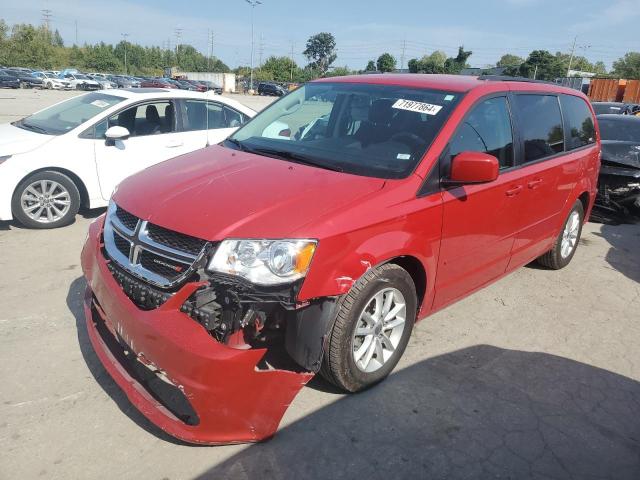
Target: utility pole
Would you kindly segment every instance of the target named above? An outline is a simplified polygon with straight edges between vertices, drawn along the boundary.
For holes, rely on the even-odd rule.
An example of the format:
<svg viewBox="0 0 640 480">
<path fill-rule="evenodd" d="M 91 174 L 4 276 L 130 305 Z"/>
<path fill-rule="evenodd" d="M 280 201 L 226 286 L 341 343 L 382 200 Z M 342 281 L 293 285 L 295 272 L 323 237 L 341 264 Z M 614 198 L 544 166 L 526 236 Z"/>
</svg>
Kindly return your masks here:
<svg viewBox="0 0 640 480">
<path fill-rule="evenodd" d="M 294 44 L 292 41 L 291 46 L 291 51 L 290 58 L 291 62 L 290 69 L 290 79 L 291 83 L 293 80 L 294 60 Z"/>
<path fill-rule="evenodd" d="M 209 41 L 209 56 L 207 64 L 208 70 L 210 70 L 210 63 L 213 59 L 214 45 L 214 35 L 213 31 L 210 32 Z"/>
<path fill-rule="evenodd" d="M 122 33 L 124 48 L 124 58 L 125 74 L 128 74 L 127 61 L 127 37 L 130 35 L 127 33 Z"/>
<path fill-rule="evenodd" d="M 571 51 L 568 67 L 566 76 L 569 77 L 569 73 L 571 69 L 571 66 L 575 50 L 577 38 L 577 36 L 574 37 L 573 45 Z"/>
<path fill-rule="evenodd" d="M 263 60 L 264 44 L 264 39 L 263 34 L 261 34 L 260 39 L 259 58 L 259 69 L 263 68 L 262 67 Z"/>
<path fill-rule="evenodd" d="M 401 63 L 401 70 L 404 70 L 404 66 L 406 47 L 406 40 L 405 38 L 402 42 L 402 46 Z"/>
<path fill-rule="evenodd" d="M 174 32 L 175 32 L 176 42 L 176 63 L 179 63 L 179 51 L 181 39 L 183 28 L 177 27 Z"/>
<path fill-rule="evenodd" d="M 47 31 L 50 31 L 50 27 L 52 14 L 52 10 L 48 9 L 44 9 L 40 12 L 42 12 L 42 17 L 44 25 Z"/>
<path fill-rule="evenodd" d="M 253 81 L 254 59 L 254 11 L 255 7 L 262 4 L 262 1 L 258 0 L 245 0 L 251 7 L 251 56 L 250 85 L 250 89 L 253 89 Z"/>
<path fill-rule="evenodd" d="M 78 23 L 76 19 L 75 22 L 75 45 L 78 45 Z"/>
</svg>

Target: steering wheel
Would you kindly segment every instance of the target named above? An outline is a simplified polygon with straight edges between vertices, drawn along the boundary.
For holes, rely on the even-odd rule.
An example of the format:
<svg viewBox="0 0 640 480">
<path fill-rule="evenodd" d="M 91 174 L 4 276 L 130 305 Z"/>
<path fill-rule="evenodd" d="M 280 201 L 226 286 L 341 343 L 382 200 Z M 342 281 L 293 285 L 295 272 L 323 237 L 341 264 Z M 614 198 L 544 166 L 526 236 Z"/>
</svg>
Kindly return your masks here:
<svg viewBox="0 0 640 480">
<path fill-rule="evenodd" d="M 412 150 L 416 150 L 422 146 L 426 143 L 424 139 L 417 135 L 409 132 L 400 132 L 393 135 L 390 140 L 399 142 L 409 146 Z"/>
</svg>

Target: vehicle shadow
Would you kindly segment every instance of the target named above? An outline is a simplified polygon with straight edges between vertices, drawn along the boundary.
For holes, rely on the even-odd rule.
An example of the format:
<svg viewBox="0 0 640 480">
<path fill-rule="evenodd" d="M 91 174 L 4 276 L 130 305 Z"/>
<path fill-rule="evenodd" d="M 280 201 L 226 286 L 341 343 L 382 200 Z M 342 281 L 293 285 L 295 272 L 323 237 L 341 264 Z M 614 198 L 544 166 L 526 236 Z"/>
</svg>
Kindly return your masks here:
<svg viewBox="0 0 640 480">
<path fill-rule="evenodd" d="M 610 266 L 632 280 L 640 283 L 640 224 L 630 225 L 632 224 L 614 226 L 603 224 L 599 232 L 594 232 L 595 235 L 605 239 L 611 246 L 605 257 L 605 259 Z"/>
<path fill-rule="evenodd" d="M 86 283 L 84 277 L 79 277 L 71 283 L 66 299 L 67 307 L 75 318 L 78 344 L 83 358 L 93 377 L 100 386 L 113 400 L 122 412 L 126 415 L 135 423 L 146 431 L 165 441 L 178 445 L 186 445 L 186 444 L 168 435 L 149 421 L 132 405 L 126 396 L 104 368 L 92 347 L 87 331 L 84 312 L 83 302 Z"/>
<path fill-rule="evenodd" d="M 594 478 L 639 479 L 640 475 L 640 383 L 617 374 L 564 358 L 542 353 L 532 353 L 479 345 L 426 360 L 393 374 L 384 382 L 362 393 L 344 397 L 283 429 L 270 441 L 253 445 L 197 477 L 201 480 L 227 478 L 381 479 L 427 478 L 432 479 L 481 479 L 485 478 L 534 479 Z"/>
</svg>

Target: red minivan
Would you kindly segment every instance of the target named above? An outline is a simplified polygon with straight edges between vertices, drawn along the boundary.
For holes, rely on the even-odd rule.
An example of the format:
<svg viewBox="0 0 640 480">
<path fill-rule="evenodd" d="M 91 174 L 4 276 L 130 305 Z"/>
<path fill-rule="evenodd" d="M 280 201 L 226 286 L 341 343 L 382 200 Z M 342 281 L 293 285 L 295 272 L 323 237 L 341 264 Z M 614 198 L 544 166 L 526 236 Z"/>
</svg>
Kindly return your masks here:
<svg viewBox="0 0 640 480">
<path fill-rule="evenodd" d="M 583 93 L 546 83 L 504 78 L 433 75 L 369 75 L 317 80 L 305 85 L 268 107 L 223 143 L 161 163 L 125 180 L 113 195 L 107 213 L 92 224 L 81 258 L 87 284 L 85 308 L 90 339 L 101 361 L 132 402 L 149 419 L 170 434 L 188 442 L 210 444 L 261 440 L 274 434 L 286 409 L 302 386 L 318 372 L 343 390 L 355 392 L 382 380 L 394 369 L 406 346 L 415 322 L 536 259 L 548 268 L 559 269 L 570 263 L 595 197 L 600 158 L 599 135 L 592 108 Z"/>
</svg>

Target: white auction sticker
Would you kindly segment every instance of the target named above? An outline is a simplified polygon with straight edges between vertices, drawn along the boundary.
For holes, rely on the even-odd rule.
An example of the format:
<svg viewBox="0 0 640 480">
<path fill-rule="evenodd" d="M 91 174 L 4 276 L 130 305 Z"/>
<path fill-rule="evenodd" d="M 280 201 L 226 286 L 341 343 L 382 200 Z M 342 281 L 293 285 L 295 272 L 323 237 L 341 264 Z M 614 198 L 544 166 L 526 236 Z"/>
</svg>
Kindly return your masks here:
<svg viewBox="0 0 640 480">
<path fill-rule="evenodd" d="M 393 104 L 392 108 L 405 110 L 414 112 L 418 113 L 422 113 L 430 115 L 435 115 L 443 108 L 442 106 L 425 103 L 409 100 L 399 99 Z"/>
<path fill-rule="evenodd" d="M 101 100 L 94 100 L 91 104 L 99 108 L 104 108 L 110 105 L 109 104 L 109 103 L 105 101 Z"/>
</svg>

